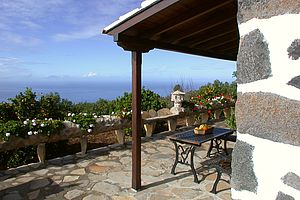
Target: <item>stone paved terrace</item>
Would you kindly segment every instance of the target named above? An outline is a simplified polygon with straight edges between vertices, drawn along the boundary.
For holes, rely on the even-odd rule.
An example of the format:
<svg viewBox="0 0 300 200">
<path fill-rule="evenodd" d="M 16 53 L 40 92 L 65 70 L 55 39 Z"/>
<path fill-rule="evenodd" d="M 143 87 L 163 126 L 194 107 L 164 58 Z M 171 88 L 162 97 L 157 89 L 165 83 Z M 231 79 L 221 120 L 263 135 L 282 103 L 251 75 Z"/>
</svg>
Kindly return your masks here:
<svg viewBox="0 0 300 200">
<path fill-rule="evenodd" d="M 178 165 L 176 171 L 180 172 L 175 175 L 170 174 L 171 169 L 175 156 L 174 145 L 165 136 L 173 133 L 165 132 L 153 136 L 152 138 L 143 139 L 142 148 L 142 180 L 143 190 L 137 192 L 131 189 L 131 146 L 129 142 L 124 146 L 114 145 L 89 151 L 84 157 L 77 155 L 71 155 L 61 158 L 49 160 L 44 167 L 37 163 L 24 166 L 18 168 L 0 172 L 0 199 L 6 200 L 31 199 L 64 199 L 103 200 L 108 199 L 119 200 L 132 199 L 151 200 L 184 199 L 221 200 L 231 199 L 231 195 L 229 182 L 230 167 L 226 167 L 221 160 L 230 159 L 230 157 L 223 154 L 210 158 L 205 157 L 208 147 L 208 143 L 197 149 L 195 153 L 195 165 L 199 174 L 200 184 L 194 183 L 193 178 L 188 166 Z M 221 180 L 217 184 L 217 194 L 210 193 L 217 175 L 216 169 L 223 169 Z M 210 164 L 218 168 L 202 169 L 200 165 L 206 165 Z M 228 141 L 230 151 L 234 144 Z"/>
</svg>

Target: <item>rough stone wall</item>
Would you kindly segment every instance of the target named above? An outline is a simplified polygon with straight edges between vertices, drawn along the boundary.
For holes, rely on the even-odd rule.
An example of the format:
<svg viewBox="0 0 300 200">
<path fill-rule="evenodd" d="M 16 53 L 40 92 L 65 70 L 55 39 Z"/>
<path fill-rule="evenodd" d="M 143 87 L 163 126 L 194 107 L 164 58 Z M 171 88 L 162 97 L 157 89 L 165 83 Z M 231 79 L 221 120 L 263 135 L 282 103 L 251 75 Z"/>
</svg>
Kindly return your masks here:
<svg viewBox="0 0 300 200">
<path fill-rule="evenodd" d="M 232 199 L 255 199 L 259 200 L 266 199 L 282 200 L 287 199 L 300 199 L 300 0 L 238 0 L 238 19 L 240 35 L 240 45 L 237 62 L 238 99 L 236 106 L 236 113 L 238 134 L 236 146 L 233 152 L 232 169 Z"/>
</svg>

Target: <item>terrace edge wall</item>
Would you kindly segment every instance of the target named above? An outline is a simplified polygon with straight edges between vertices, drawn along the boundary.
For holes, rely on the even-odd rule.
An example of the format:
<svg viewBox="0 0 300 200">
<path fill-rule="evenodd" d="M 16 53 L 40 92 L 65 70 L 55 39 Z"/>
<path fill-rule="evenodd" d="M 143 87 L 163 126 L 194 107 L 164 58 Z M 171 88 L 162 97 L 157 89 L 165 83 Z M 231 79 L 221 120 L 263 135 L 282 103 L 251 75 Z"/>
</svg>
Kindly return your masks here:
<svg viewBox="0 0 300 200">
<path fill-rule="evenodd" d="M 299 158 L 300 152 L 300 30 L 299 26 L 300 18 L 300 0 L 270 0 L 266 1 L 238 0 L 238 22 L 240 34 L 240 44 L 237 61 L 238 96 L 236 106 L 236 114 L 238 135 L 236 145 L 233 151 L 232 166 L 232 199 L 274 199 L 278 200 L 289 199 L 300 199 L 300 162 Z"/>
</svg>

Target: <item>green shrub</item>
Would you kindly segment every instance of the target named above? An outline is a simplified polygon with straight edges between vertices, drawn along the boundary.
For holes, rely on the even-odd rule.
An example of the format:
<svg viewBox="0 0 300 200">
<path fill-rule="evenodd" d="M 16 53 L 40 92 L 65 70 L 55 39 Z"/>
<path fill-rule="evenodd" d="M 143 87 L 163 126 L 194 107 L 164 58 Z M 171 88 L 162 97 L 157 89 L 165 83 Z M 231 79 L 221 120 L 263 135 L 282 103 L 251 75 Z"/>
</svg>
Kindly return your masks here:
<svg viewBox="0 0 300 200">
<path fill-rule="evenodd" d="M 8 151 L 0 152 L 0 170 L 4 170 L 7 168 L 11 168 L 16 167 L 30 163 L 38 162 L 38 160 L 36 150 L 36 146 L 30 146 L 28 147 L 22 148 L 14 150 Z"/>
<path fill-rule="evenodd" d="M 78 128 L 80 128 L 83 133 L 90 133 L 92 132 L 94 127 L 96 123 L 96 121 L 97 115 L 89 113 L 81 113 L 77 114 L 73 113 L 68 113 L 68 116 L 64 119 L 71 122 L 72 122 L 76 124 Z"/>
<path fill-rule="evenodd" d="M 39 112 L 39 103 L 36 99 L 36 93 L 32 92 L 32 90 L 28 88 L 27 87 L 24 93 L 20 92 L 15 98 L 11 98 L 9 99 L 12 103 L 13 108 L 15 113 L 19 120 L 33 119 L 33 118 L 37 117 L 37 116 Z"/>
<path fill-rule="evenodd" d="M 18 119 L 16 113 L 14 111 L 13 105 L 9 103 L 3 102 L 4 103 L 0 103 L 0 122 L 3 121 L 1 122 L 6 122 L 10 120 L 16 120 Z"/>
<path fill-rule="evenodd" d="M 98 115 L 105 115 L 112 114 L 110 113 L 114 111 L 112 102 L 104 99 L 99 98 L 95 103 L 82 102 L 84 103 L 78 103 L 73 106 L 73 112 L 78 113 L 82 112 L 89 113 L 95 113 Z"/>
<path fill-rule="evenodd" d="M 23 121 L 17 121 L 11 120 L 7 122 L 1 123 L 0 130 L 0 139 L 4 140 L 8 140 L 11 136 L 26 138 L 32 135 L 43 134 L 49 136 L 52 134 L 57 134 L 64 126 L 63 127 L 63 122 L 59 120 L 52 120 L 51 118 L 46 120 L 35 119 L 31 120 L 27 119 L 22 122 Z"/>
<path fill-rule="evenodd" d="M 141 95 L 142 96 L 141 103 L 141 108 L 144 112 L 151 109 L 158 110 L 162 108 L 166 107 L 166 101 L 163 100 L 159 95 L 148 89 L 142 88 Z M 115 100 L 112 102 L 114 111 L 116 114 L 125 115 L 129 117 L 129 113 L 131 113 L 132 107 L 132 93 L 127 93 L 126 91 L 123 96 L 119 97 Z"/>
<path fill-rule="evenodd" d="M 66 100 L 61 100 L 60 95 L 57 93 L 51 93 L 41 96 L 40 101 L 40 112 L 38 113 L 38 117 L 41 118 L 45 118 L 62 119 L 65 117 L 66 113 L 72 109 L 72 104 L 70 101 Z"/>
<path fill-rule="evenodd" d="M 225 122 L 230 129 L 236 130 L 237 129 L 236 125 L 236 121 L 235 114 L 231 114 L 231 115 L 225 118 Z"/>
</svg>

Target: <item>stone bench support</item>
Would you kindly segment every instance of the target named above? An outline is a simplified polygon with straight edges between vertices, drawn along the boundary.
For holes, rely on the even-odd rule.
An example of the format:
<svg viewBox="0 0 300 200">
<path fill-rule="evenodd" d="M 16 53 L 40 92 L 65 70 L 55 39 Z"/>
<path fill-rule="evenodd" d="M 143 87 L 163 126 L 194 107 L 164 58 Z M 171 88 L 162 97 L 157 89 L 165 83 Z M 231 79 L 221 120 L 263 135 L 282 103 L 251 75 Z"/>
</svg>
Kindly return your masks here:
<svg viewBox="0 0 300 200">
<path fill-rule="evenodd" d="M 123 130 L 115 130 L 115 134 L 117 138 L 118 144 L 122 144 L 122 146 L 125 142 L 125 131 Z"/>
<path fill-rule="evenodd" d="M 151 137 L 154 131 L 156 126 L 156 122 L 154 122 L 150 124 L 144 124 L 144 128 L 146 132 L 146 136 L 149 137 Z"/>
<path fill-rule="evenodd" d="M 88 141 L 86 136 L 82 136 L 80 139 L 81 149 L 81 154 L 84 155 L 85 155 L 87 151 L 87 147 Z"/>
<path fill-rule="evenodd" d="M 46 150 L 45 143 L 40 143 L 42 144 L 38 144 L 37 149 L 37 155 L 40 163 L 44 164 L 45 162 L 46 154 Z"/>
<path fill-rule="evenodd" d="M 195 122 L 195 116 L 193 115 L 189 115 L 185 116 L 185 122 L 186 126 L 193 126 Z"/>
<path fill-rule="evenodd" d="M 167 120 L 168 126 L 169 131 L 175 131 L 176 130 L 177 122 L 177 118 L 171 118 L 173 119 L 169 119 Z"/>
</svg>

